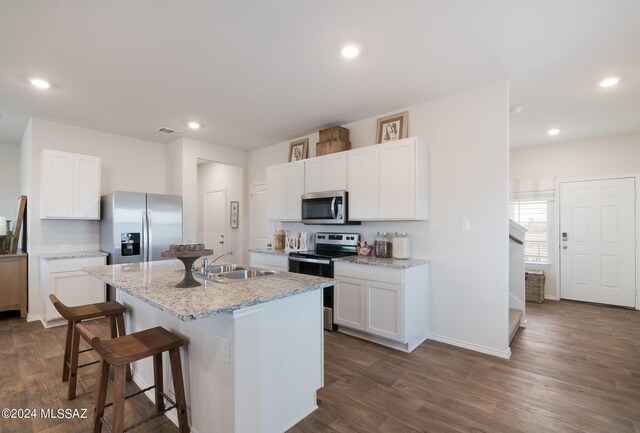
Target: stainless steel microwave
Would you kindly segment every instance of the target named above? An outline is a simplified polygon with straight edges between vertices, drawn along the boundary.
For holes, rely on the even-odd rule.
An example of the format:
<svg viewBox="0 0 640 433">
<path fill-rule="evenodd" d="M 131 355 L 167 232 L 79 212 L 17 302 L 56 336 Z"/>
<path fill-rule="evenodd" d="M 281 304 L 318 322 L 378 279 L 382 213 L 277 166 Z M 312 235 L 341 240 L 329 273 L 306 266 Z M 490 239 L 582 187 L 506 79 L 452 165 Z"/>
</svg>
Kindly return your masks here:
<svg viewBox="0 0 640 433">
<path fill-rule="evenodd" d="M 348 218 L 348 191 L 328 191 L 324 192 L 309 193 L 302 195 L 302 222 L 305 224 L 359 224 L 356 222 L 350 222 Z"/>
</svg>

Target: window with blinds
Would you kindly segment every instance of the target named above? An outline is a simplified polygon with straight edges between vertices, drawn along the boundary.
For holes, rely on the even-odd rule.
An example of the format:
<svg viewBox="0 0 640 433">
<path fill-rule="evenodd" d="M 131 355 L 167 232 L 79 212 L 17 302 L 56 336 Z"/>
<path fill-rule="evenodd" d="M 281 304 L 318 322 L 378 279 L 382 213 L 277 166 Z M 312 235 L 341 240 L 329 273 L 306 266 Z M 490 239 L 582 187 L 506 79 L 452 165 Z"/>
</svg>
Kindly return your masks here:
<svg viewBox="0 0 640 433">
<path fill-rule="evenodd" d="M 548 201 L 518 201 L 520 202 L 510 202 L 509 209 L 510 218 L 523 226 L 529 230 L 525 236 L 524 249 L 525 247 L 525 262 L 549 263 L 549 246 L 547 229 L 548 217 Z"/>
</svg>

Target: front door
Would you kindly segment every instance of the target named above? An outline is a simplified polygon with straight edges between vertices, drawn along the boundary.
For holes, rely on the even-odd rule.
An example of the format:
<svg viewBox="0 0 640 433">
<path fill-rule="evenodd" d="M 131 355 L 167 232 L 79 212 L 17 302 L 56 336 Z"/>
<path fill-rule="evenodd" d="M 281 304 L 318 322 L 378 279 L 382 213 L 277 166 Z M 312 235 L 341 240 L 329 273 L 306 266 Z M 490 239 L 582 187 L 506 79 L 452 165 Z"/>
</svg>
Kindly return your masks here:
<svg viewBox="0 0 640 433">
<path fill-rule="evenodd" d="M 213 256 L 218 256 L 227 251 L 226 243 L 227 241 L 226 237 L 227 217 L 227 194 L 226 189 L 220 189 L 206 192 L 204 200 L 204 223 L 203 227 L 204 233 L 204 241 L 207 249 L 213 249 Z"/>
<path fill-rule="evenodd" d="M 568 182 L 560 182 L 560 264 L 561 298 L 629 307 L 635 307 L 635 268 L 636 258 L 635 245 L 636 241 L 635 226 L 635 178 L 616 178 L 600 180 Z"/>
</svg>

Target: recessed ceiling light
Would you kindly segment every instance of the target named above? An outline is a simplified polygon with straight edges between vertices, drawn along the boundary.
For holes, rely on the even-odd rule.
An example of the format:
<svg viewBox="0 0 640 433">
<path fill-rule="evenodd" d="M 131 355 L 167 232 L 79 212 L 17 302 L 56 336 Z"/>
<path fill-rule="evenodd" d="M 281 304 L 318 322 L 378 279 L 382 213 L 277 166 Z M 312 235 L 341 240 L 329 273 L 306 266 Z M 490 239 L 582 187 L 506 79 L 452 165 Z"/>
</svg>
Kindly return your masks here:
<svg viewBox="0 0 640 433">
<path fill-rule="evenodd" d="M 547 131 L 548 135 L 553 136 L 558 135 L 560 132 L 560 130 L 556 128 L 554 128 Z"/>
<path fill-rule="evenodd" d="M 43 79 L 37 78 L 31 78 L 29 81 L 32 85 L 36 87 L 42 89 L 46 89 L 51 87 L 50 83 Z"/>
<path fill-rule="evenodd" d="M 193 122 L 189 122 L 188 125 L 191 129 L 199 129 L 201 127 L 200 123 L 192 121 Z"/>
<path fill-rule="evenodd" d="M 352 44 L 344 46 L 341 50 L 341 54 L 344 58 L 348 59 L 352 59 L 358 56 L 360 52 L 360 48 L 355 45 Z"/>
<path fill-rule="evenodd" d="M 517 114 L 523 111 L 525 107 L 523 106 L 525 105 L 515 105 L 510 108 L 510 113 L 515 114 Z"/>
<path fill-rule="evenodd" d="M 615 77 L 610 77 L 603 80 L 599 82 L 600 87 L 606 88 L 614 86 L 619 82 L 619 78 Z"/>
</svg>

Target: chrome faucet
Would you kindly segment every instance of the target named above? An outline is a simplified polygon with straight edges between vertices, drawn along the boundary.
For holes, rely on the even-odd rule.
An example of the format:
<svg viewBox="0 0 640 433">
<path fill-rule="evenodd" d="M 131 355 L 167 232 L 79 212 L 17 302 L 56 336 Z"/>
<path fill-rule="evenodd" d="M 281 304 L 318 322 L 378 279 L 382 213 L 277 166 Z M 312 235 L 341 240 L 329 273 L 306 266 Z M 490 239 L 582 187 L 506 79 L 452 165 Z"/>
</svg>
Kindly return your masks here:
<svg viewBox="0 0 640 433">
<path fill-rule="evenodd" d="M 201 264 L 201 273 L 204 275 L 208 274 L 208 271 L 211 266 L 217 261 L 227 256 L 235 254 L 231 251 L 222 254 L 214 259 L 209 263 L 207 258 L 205 255 L 202 259 Z"/>
</svg>

